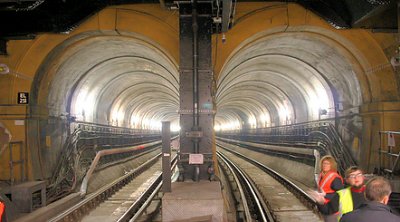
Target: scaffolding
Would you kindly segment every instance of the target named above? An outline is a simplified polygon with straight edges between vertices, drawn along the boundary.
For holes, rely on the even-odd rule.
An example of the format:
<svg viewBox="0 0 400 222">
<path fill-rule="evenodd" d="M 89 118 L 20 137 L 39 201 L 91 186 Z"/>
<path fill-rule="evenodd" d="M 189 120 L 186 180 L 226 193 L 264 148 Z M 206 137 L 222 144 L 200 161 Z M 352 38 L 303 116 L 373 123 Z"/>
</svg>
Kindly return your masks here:
<svg viewBox="0 0 400 222">
<path fill-rule="evenodd" d="M 378 173 L 381 174 L 387 174 L 391 176 L 392 176 L 399 173 L 398 165 L 399 165 L 400 148 L 397 146 L 395 141 L 400 139 L 400 132 L 394 131 L 380 131 L 379 133 L 380 137 L 379 156 L 379 161 Z"/>
</svg>

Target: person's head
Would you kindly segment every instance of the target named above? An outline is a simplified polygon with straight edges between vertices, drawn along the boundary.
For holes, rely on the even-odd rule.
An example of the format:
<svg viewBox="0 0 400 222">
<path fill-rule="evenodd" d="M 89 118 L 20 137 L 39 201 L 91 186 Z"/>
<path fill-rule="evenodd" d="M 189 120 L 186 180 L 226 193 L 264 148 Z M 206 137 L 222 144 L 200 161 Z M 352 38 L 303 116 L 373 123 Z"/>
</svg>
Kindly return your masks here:
<svg viewBox="0 0 400 222">
<path fill-rule="evenodd" d="M 322 157 L 320 161 L 320 167 L 321 171 L 325 173 L 331 171 L 337 171 L 337 164 L 334 158 L 335 157 L 329 156 L 331 155 L 327 155 L 323 157 Z"/>
<path fill-rule="evenodd" d="M 364 184 L 364 177 L 362 169 L 356 166 L 353 166 L 346 169 L 345 174 L 346 183 L 355 188 L 361 188 Z"/>
<path fill-rule="evenodd" d="M 372 201 L 378 202 L 382 203 L 386 205 L 388 203 L 390 194 L 391 194 L 391 187 L 389 181 L 382 177 L 374 177 L 368 181 L 366 185 L 365 196 L 367 200 Z"/>
</svg>

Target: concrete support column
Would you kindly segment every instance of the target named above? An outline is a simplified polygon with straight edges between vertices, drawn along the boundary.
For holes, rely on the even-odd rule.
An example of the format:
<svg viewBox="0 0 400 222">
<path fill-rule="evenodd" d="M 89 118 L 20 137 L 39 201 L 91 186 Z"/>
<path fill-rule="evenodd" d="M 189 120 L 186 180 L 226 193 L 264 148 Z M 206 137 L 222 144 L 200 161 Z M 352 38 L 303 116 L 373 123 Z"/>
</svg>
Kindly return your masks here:
<svg viewBox="0 0 400 222">
<path fill-rule="evenodd" d="M 162 170 L 163 172 L 162 177 L 163 181 L 162 190 L 164 193 L 167 192 L 171 192 L 171 150 L 170 141 L 171 137 L 170 128 L 170 122 L 164 121 L 166 122 L 162 122 Z"/>
</svg>

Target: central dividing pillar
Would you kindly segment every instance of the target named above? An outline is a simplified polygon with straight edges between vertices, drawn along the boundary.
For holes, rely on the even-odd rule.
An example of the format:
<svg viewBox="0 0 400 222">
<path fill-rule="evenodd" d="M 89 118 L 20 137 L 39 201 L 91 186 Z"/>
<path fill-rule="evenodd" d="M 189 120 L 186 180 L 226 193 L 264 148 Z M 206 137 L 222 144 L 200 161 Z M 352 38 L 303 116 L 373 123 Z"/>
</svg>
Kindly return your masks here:
<svg viewBox="0 0 400 222">
<path fill-rule="evenodd" d="M 212 12 L 212 1 L 198 3 L 194 0 L 185 2 L 181 0 L 179 6 L 180 16 L 180 127 L 181 125 L 179 160 L 178 164 L 179 174 L 178 182 L 172 183 L 171 192 L 164 194 L 162 201 L 162 218 L 163 222 L 176 221 L 226 221 L 226 217 L 220 182 L 212 180 L 214 171 L 213 158 L 215 158 L 213 131 L 214 110 L 212 92 L 213 77 L 211 56 Z"/>
<path fill-rule="evenodd" d="M 210 176 L 210 171 L 213 171 L 213 165 L 212 158 L 215 154 L 212 149 L 213 139 L 213 120 L 214 112 L 212 93 L 211 95 L 213 79 L 211 52 L 212 18 L 212 6 L 210 2 L 197 3 L 197 1 L 189 2 L 185 4 L 180 4 L 180 109 L 180 157 L 179 164 L 180 174 L 179 181 L 195 181 L 208 180 Z"/>
<path fill-rule="evenodd" d="M 177 182 L 172 184 L 172 193 L 165 193 L 162 200 L 162 222 L 197 221 L 206 221 L 219 222 L 226 221 L 227 217 L 225 213 L 223 197 L 222 198 L 220 183 L 216 181 L 212 181 L 212 182 L 204 180 L 199 182 L 190 181 L 182 182 Z"/>
</svg>

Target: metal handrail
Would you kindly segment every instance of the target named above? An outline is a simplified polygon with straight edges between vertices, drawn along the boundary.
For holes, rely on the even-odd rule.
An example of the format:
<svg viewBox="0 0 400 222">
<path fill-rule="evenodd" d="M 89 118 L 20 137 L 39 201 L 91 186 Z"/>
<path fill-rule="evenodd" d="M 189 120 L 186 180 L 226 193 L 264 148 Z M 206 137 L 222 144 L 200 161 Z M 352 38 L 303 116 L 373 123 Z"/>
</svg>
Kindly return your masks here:
<svg viewBox="0 0 400 222">
<path fill-rule="evenodd" d="M 356 162 L 348 148 L 344 144 L 341 138 L 335 128 L 332 121 L 315 121 L 317 122 L 312 122 L 265 128 L 249 129 L 226 131 L 218 133 L 218 135 L 229 137 L 230 136 L 238 136 L 255 138 L 262 138 L 263 143 L 267 138 L 269 142 L 276 143 L 276 145 L 292 146 L 293 144 L 300 143 L 307 143 L 311 142 L 319 144 L 322 143 L 328 145 L 326 151 L 338 160 L 339 169 L 341 173 L 344 173 L 345 169 L 352 165 L 356 165 Z"/>
<path fill-rule="evenodd" d="M 85 208 L 87 209 L 93 207 L 93 205 L 96 205 L 96 200 L 100 196 L 106 196 L 109 194 L 108 190 L 113 190 L 119 187 L 123 184 L 124 186 L 129 181 L 130 181 L 146 169 L 149 164 L 153 164 L 158 160 L 162 153 L 160 153 L 153 157 L 142 164 L 135 169 L 130 171 L 124 175 L 120 177 L 111 183 L 104 186 L 99 189 L 93 193 L 84 198 L 83 200 L 66 210 L 62 213 L 48 220 L 48 222 L 56 222 L 61 221 L 69 216 L 78 214 L 79 209 Z"/>
<path fill-rule="evenodd" d="M 63 146 L 63 152 L 54 171 L 48 195 L 50 197 L 54 196 L 54 199 L 58 199 L 60 195 L 64 195 L 73 191 L 82 178 L 80 174 L 78 176 L 76 172 L 86 172 L 86 169 L 81 170 L 77 170 L 76 167 L 86 166 L 76 162 L 81 160 L 82 155 L 79 153 L 84 151 L 88 148 L 93 147 L 93 151 L 99 149 L 107 149 L 111 146 L 115 147 L 121 147 L 134 146 L 144 142 L 154 142 L 155 139 L 161 138 L 161 134 L 121 134 L 121 129 L 127 129 L 125 128 L 108 126 L 99 124 L 78 122 L 73 122 L 70 128 L 74 130 L 67 138 Z M 66 171 L 72 171 L 72 174 L 65 174 Z M 65 183 L 65 186 L 59 186 Z M 61 189 L 62 193 L 58 190 Z"/>
<path fill-rule="evenodd" d="M 131 128 L 121 127 L 95 123 L 91 123 L 79 121 L 75 121 L 77 122 L 73 122 L 74 128 L 77 128 L 87 132 L 103 133 L 110 134 L 110 133 L 124 135 L 128 134 L 129 135 L 146 135 L 155 134 L 160 135 L 162 131 L 158 130 L 141 129 Z"/>
<path fill-rule="evenodd" d="M 81 197 L 86 195 L 88 183 L 92 175 L 98 164 L 101 157 L 109 155 L 124 153 L 130 152 L 150 147 L 161 144 L 161 141 L 156 141 L 158 142 L 153 142 L 148 144 L 136 146 L 129 148 L 120 148 L 114 149 L 102 150 L 98 152 L 97 153 L 88 170 L 83 180 L 81 185 L 80 192 Z"/>
</svg>

